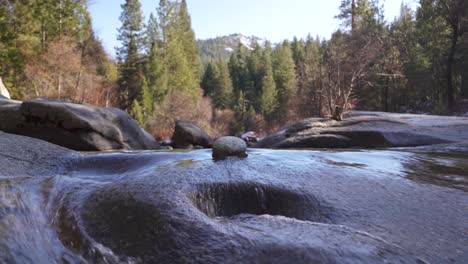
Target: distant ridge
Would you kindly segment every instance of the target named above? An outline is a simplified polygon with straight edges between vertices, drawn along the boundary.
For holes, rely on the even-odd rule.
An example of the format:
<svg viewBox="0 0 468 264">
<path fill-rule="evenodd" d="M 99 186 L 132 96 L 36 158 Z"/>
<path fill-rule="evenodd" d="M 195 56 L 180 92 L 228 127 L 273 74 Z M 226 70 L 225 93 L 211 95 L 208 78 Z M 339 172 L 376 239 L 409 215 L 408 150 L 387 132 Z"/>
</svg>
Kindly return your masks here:
<svg viewBox="0 0 468 264">
<path fill-rule="evenodd" d="M 221 59 L 228 60 L 232 52 L 236 50 L 240 44 L 246 48 L 252 50 L 255 43 L 259 43 L 262 47 L 266 40 L 255 36 L 246 36 L 239 33 L 234 34 L 209 39 L 201 40 L 197 40 L 197 46 L 200 53 L 200 57 L 202 64 L 206 65 L 209 61 Z"/>
</svg>

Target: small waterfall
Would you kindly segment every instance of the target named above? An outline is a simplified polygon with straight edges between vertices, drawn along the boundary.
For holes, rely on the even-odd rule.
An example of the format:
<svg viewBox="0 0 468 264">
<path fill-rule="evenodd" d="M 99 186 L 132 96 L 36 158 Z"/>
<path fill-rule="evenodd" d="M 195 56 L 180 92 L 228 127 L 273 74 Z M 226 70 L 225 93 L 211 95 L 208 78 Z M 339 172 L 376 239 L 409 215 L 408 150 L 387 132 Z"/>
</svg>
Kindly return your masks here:
<svg viewBox="0 0 468 264">
<path fill-rule="evenodd" d="M 260 212 L 267 212 L 267 200 L 264 189 L 260 187 L 254 187 L 256 195 L 257 201 L 258 207 L 259 205 Z"/>
<path fill-rule="evenodd" d="M 40 180 L 35 180 L 16 178 L 18 179 L 0 179 L 0 263 L 84 263 L 85 261 L 80 257 L 75 255 L 63 246 L 51 224 L 50 218 L 45 209 L 47 205 L 47 200 L 44 196 L 44 192 L 49 192 L 42 188 Z"/>
</svg>

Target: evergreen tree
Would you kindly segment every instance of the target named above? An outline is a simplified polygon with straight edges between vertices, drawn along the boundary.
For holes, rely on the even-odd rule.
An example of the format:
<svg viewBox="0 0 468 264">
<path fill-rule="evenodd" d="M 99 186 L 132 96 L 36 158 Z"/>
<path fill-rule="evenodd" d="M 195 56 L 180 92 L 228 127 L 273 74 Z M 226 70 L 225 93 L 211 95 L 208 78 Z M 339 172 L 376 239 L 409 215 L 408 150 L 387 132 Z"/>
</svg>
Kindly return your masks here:
<svg viewBox="0 0 468 264">
<path fill-rule="evenodd" d="M 130 110 L 130 113 L 140 126 L 144 126 L 145 121 L 144 117 L 143 110 L 141 107 L 139 102 L 135 99 L 132 104 L 132 106 Z"/>
<path fill-rule="evenodd" d="M 273 74 L 272 55 L 272 50 L 270 42 L 267 41 L 265 44 L 265 51 L 263 56 L 264 68 L 264 75 L 262 79 L 262 91 L 260 101 L 261 107 L 261 111 L 266 121 L 271 121 L 273 118 L 273 114 L 276 109 L 277 105 L 277 95 L 276 86 Z"/>
<path fill-rule="evenodd" d="M 322 73 L 323 63 L 320 59 L 324 56 L 321 53 L 321 43 L 319 39 L 314 40 L 311 36 L 308 36 L 305 46 L 304 58 L 302 68 L 302 75 L 299 76 L 298 83 L 300 87 L 298 92 L 302 100 L 301 106 L 301 111 L 304 116 L 322 116 L 322 108 L 323 86 Z"/>
<path fill-rule="evenodd" d="M 195 82 L 199 82 L 200 70 L 199 52 L 196 45 L 196 41 L 195 34 L 192 28 L 191 22 L 191 18 L 189 14 L 186 0 L 181 0 L 179 8 L 178 17 L 178 31 L 180 31 L 181 39 L 181 44 L 183 47 L 185 56 L 186 56 L 190 66 L 192 72 L 195 79 Z"/>
<path fill-rule="evenodd" d="M 154 45 L 161 47 L 162 43 L 162 38 L 157 19 L 156 18 L 153 13 L 151 13 L 149 18 L 147 24 L 145 35 L 145 48 L 147 53 L 149 54 Z"/>
<path fill-rule="evenodd" d="M 122 25 L 119 31 L 118 39 L 121 43 L 121 47 L 117 49 L 117 53 L 119 70 L 119 104 L 122 109 L 128 109 L 133 101 L 135 100 L 140 93 L 142 82 L 142 64 L 141 51 L 143 47 L 142 37 L 143 23 L 143 17 L 141 11 L 141 5 L 139 0 L 127 0 L 121 6 L 123 10 L 120 19 Z"/>
<path fill-rule="evenodd" d="M 215 89 L 216 81 L 216 71 L 217 71 L 216 67 L 217 67 L 215 63 L 211 62 L 209 62 L 204 73 L 201 84 L 205 96 L 207 96 L 212 97 Z"/>
<path fill-rule="evenodd" d="M 248 68 L 248 52 L 246 48 L 241 44 L 239 44 L 238 48 L 231 56 L 228 64 L 231 78 L 233 85 L 233 93 L 234 101 L 238 102 L 240 99 L 245 100 L 244 95 L 243 95 L 246 89 L 250 84 L 250 74 Z"/>
<path fill-rule="evenodd" d="M 297 37 L 294 37 L 292 42 L 291 45 L 293 56 L 294 62 L 295 60 L 296 67 L 300 67 L 298 66 L 303 62 L 305 55 L 305 50 L 303 41 L 298 39 Z"/>
<path fill-rule="evenodd" d="M 421 7 L 428 5 L 433 8 L 435 15 L 443 19 L 450 33 L 447 37 L 449 44 L 447 49 L 447 60 L 445 73 L 446 87 L 446 98 L 449 110 L 452 112 L 455 106 L 456 92 L 454 85 L 454 73 L 457 51 L 458 53 L 459 43 L 463 36 L 468 30 L 468 3 L 464 0 L 421 0 Z"/>
<path fill-rule="evenodd" d="M 139 97 L 141 97 L 139 101 L 141 102 L 142 112 L 144 117 L 147 117 L 151 115 L 153 111 L 153 97 L 152 93 L 150 89 L 146 78 L 144 78 L 143 81 L 141 96 Z"/>
<path fill-rule="evenodd" d="M 282 44 L 277 47 L 273 53 L 273 65 L 274 77 L 276 85 L 277 91 L 277 100 L 278 102 L 277 115 L 280 120 L 284 120 L 287 116 L 288 112 L 288 108 L 290 104 L 291 100 L 294 96 L 296 91 L 295 69 L 295 65 L 292 54 L 291 47 L 288 41 L 284 41 Z"/>
<path fill-rule="evenodd" d="M 212 98 L 214 108 L 223 110 L 231 107 L 232 103 L 232 90 L 233 90 L 231 78 L 230 78 L 228 66 L 226 62 L 221 60 L 209 63 L 203 77 L 202 87 L 206 95 Z"/>
<path fill-rule="evenodd" d="M 262 47 L 257 43 L 255 43 L 254 48 L 250 53 L 248 59 L 248 63 L 249 81 L 248 85 L 244 89 L 244 95 L 256 112 L 260 112 L 261 105 L 260 101 L 262 90 L 262 81 L 265 73 L 263 60 L 263 56 L 264 56 Z"/>
<path fill-rule="evenodd" d="M 187 5 L 185 1 L 180 2 L 176 2 L 161 0 L 158 11 L 163 41 L 164 59 L 167 71 L 167 82 L 168 90 L 182 92 L 190 95 L 196 99 L 199 97 L 199 85 L 200 81 L 199 71 L 198 52 L 196 48 L 195 36 L 191 27 L 190 17 L 187 10 Z"/>
<path fill-rule="evenodd" d="M 379 8 L 379 0 L 342 0 L 340 7 L 340 14 L 335 17 L 342 20 L 345 27 L 351 27 L 353 31 L 369 29 L 381 23 L 383 19 L 381 16 L 382 12 Z"/>
<path fill-rule="evenodd" d="M 161 102 L 168 93 L 167 80 L 167 69 L 165 64 L 163 51 L 164 45 L 162 37 L 161 32 L 156 19 L 152 13 L 149 20 L 146 32 L 147 43 L 149 50 L 149 54 L 147 60 L 146 71 L 146 75 L 148 79 L 148 83 L 149 89 L 153 96 L 153 100 L 156 102 Z"/>
<path fill-rule="evenodd" d="M 222 109 L 227 109 L 231 107 L 232 103 L 232 90 L 233 90 L 231 78 L 230 78 L 228 66 L 226 62 L 221 60 L 217 62 L 217 71 L 215 71 L 215 82 L 216 84 L 214 88 L 213 95 L 213 104 L 214 108 L 224 110 Z"/>
</svg>

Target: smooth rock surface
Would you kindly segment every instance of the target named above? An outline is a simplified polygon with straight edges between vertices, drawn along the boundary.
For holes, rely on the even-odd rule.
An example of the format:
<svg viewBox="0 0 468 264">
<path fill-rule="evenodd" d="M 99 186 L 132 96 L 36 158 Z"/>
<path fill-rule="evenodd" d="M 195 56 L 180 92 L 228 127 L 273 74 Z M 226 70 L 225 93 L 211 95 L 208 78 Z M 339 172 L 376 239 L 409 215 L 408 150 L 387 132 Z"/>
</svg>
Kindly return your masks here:
<svg viewBox="0 0 468 264">
<path fill-rule="evenodd" d="M 345 115 L 345 119 L 340 122 L 328 119 L 310 118 L 286 127 L 254 144 L 253 147 L 262 148 L 296 149 L 305 148 L 374 148 L 397 147 L 409 147 L 438 144 L 460 142 L 468 139 L 468 118 L 460 117 L 450 117 L 423 115 L 399 114 L 376 112 L 364 112 L 354 111 Z"/>
<path fill-rule="evenodd" d="M 213 154 L 212 154 L 214 159 L 223 159 L 227 157 L 238 157 L 243 158 L 247 157 L 247 145 L 245 141 L 240 138 L 236 137 L 229 136 L 227 137 L 222 137 L 215 140 L 213 144 Z"/>
<path fill-rule="evenodd" d="M 195 146 L 201 146 L 205 148 L 210 148 L 213 142 L 212 138 L 201 128 L 191 123 L 186 121 L 178 120 L 175 124 L 175 129 L 174 133 L 172 137 L 172 141 L 174 142 L 174 147 L 178 149 L 191 149 Z"/>
<path fill-rule="evenodd" d="M 98 107 L 86 104 L 79 104 L 61 101 L 40 99 L 34 99 L 29 101 L 21 102 L 9 100 L 0 100 L 0 130 L 9 133 L 32 137 L 44 140 L 70 149 L 82 151 L 125 150 L 138 149 L 142 150 L 151 149 L 158 149 L 159 145 L 152 136 L 139 127 L 137 123 L 126 113 L 120 109 Z"/>
<path fill-rule="evenodd" d="M 79 154 L 35 139 L 0 133 L 0 232 L 0 260 L 7 263 L 310 263 L 466 263 L 468 259 L 466 227 L 468 216 L 467 143 L 418 148 L 414 150 L 324 151 L 252 150 L 248 159 L 212 160 L 210 150 L 186 152 L 153 152 L 147 151 L 120 153 Z"/>
</svg>

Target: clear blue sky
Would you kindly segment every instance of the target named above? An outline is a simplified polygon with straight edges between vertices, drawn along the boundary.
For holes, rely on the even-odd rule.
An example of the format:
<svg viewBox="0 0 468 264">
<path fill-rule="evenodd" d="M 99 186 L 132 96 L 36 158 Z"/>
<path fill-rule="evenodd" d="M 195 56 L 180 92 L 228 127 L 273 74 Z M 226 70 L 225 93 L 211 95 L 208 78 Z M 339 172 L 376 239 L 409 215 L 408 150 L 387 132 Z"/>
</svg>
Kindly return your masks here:
<svg viewBox="0 0 468 264">
<path fill-rule="evenodd" d="M 198 39 L 204 39 L 236 33 L 241 33 L 248 36 L 254 35 L 262 38 L 266 38 L 274 42 L 278 42 L 284 39 L 291 39 L 295 36 L 305 38 L 308 34 L 317 35 L 323 38 L 329 38 L 332 32 L 339 28 L 341 22 L 334 18 L 338 11 L 341 0 L 187 0 L 189 11 L 191 15 L 193 28 Z M 116 41 L 117 30 L 120 26 L 119 18 L 121 11 L 120 5 L 125 0 L 92 0 L 90 8 L 93 19 L 94 29 L 102 40 L 107 51 L 111 54 L 115 53 L 114 48 L 120 44 Z M 400 7 L 402 0 L 381 0 L 385 5 L 385 12 L 387 20 L 391 20 L 399 14 Z M 140 0 L 146 21 L 151 12 L 155 12 L 159 0 Z M 404 0 L 405 2 L 414 4 L 415 0 Z"/>
</svg>

